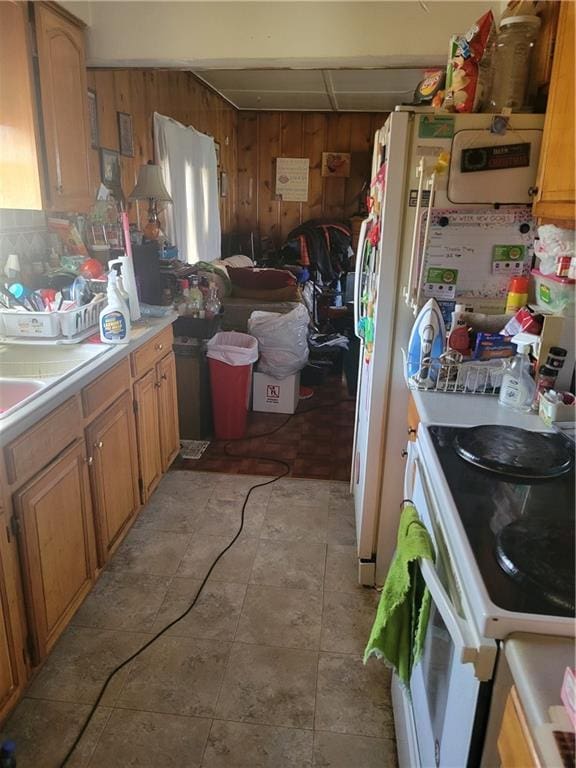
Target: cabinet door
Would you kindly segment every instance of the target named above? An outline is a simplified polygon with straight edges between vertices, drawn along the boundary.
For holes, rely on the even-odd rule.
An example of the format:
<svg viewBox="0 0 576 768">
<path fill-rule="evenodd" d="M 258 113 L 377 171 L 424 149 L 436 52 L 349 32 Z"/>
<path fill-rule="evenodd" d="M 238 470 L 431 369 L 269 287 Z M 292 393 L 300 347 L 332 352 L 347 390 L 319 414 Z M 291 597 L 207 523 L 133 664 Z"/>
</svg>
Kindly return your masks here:
<svg viewBox="0 0 576 768">
<path fill-rule="evenodd" d="M 136 406 L 136 421 L 140 476 L 141 482 L 141 501 L 145 502 L 149 497 L 161 478 L 162 470 L 159 428 L 158 399 L 157 392 L 156 370 L 152 369 L 134 384 L 134 399 Z"/>
<path fill-rule="evenodd" d="M 40 88 L 46 151 L 47 175 L 47 204 L 50 209 L 60 211 L 86 211 L 90 204 L 90 187 L 89 180 L 87 87 L 83 30 L 51 8 L 41 3 L 34 4 L 39 63 Z"/>
<path fill-rule="evenodd" d="M 42 209 L 41 177 L 37 144 L 35 101 L 32 74 L 32 60 L 28 37 L 27 3 L 0 2 L 0 112 L 5 129 L 0 132 L 0 208 L 33 209 Z"/>
<path fill-rule="evenodd" d="M 0 721 L 4 719 L 17 700 L 25 684 L 27 671 L 24 659 L 24 624 L 22 612 L 23 606 L 15 539 L 9 529 L 8 515 L 0 509 Z"/>
<path fill-rule="evenodd" d="M 92 586 L 95 570 L 95 544 L 84 441 L 77 441 L 14 496 L 15 513 L 19 530 L 24 582 L 31 633 L 33 637 L 36 662 L 47 654 Z"/>
<path fill-rule="evenodd" d="M 575 175 L 575 79 L 574 71 L 575 19 L 575 2 L 570 2 L 561 2 L 555 52 L 545 124 L 539 172 L 537 184 L 538 190 L 533 208 L 534 216 L 549 219 L 575 221 L 576 188 Z"/>
<path fill-rule="evenodd" d="M 165 473 L 180 451 L 176 377 L 175 357 L 172 351 L 162 359 L 156 366 L 158 389 L 160 440 L 162 464 L 162 469 Z"/>
<path fill-rule="evenodd" d="M 132 402 L 130 395 L 126 393 L 121 397 L 89 426 L 86 432 L 87 449 L 90 455 L 89 462 L 96 531 L 96 535 L 99 564 L 103 566 L 109 557 L 111 550 L 118 541 L 128 522 L 139 507 L 137 450 L 136 446 Z"/>
</svg>

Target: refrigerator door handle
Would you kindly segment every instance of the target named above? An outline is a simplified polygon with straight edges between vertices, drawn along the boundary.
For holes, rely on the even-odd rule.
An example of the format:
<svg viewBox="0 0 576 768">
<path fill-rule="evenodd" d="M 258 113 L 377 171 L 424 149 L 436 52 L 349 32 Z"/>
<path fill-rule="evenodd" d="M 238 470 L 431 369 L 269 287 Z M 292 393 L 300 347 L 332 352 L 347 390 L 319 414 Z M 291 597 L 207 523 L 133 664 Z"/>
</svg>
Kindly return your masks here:
<svg viewBox="0 0 576 768">
<path fill-rule="evenodd" d="M 418 309 L 418 304 L 422 290 L 424 279 L 425 258 L 429 235 L 430 223 L 432 215 L 432 210 L 436 184 L 436 180 L 437 172 L 433 171 L 430 178 L 430 185 L 429 196 L 425 229 L 418 267 L 418 278 L 415 298 L 415 302 L 413 306 L 415 313 Z"/>
<path fill-rule="evenodd" d="M 364 270 L 364 254 L 366 235 L 368 224 L 371 219 L 366 219 L 362 221 L 359 235 L 356 258 L 355 278 L 354 287 L 354 333 L 361 341 L 363 338 L 359 332 L 359 325 L 361 314 L 361 298 Z"/>
<path fill-rule="evenodd" d="M 417 173 L 419 180 L 418 185 L 414 223 L 410 261 L 408 283 L 404 291 L 404 296 L 406 304 L 411 308 L 413 307 L 414 291 L 414 276 L 419 226 L 422 203 L 422 195 L 424 184 L 424 158 L 422 157 L 419 162 Z"/>
</svg>

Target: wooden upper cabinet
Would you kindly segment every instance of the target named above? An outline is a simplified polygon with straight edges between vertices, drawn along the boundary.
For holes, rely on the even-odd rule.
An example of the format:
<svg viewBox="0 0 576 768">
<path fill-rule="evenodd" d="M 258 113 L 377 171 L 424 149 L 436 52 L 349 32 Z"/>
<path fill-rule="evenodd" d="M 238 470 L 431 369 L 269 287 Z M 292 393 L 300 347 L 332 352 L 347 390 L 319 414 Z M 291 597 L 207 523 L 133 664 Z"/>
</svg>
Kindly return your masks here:
<svg viewBox="0 0 576 768">
<path fill-rule="evenodd" d="M 562 220 L 574 223 L 576 219 L 575 112 L 575 51 L 575 2 L 561 2 L 549 96 L 537 184 L 538 191 L 534 201 L 533 212 L 535 216 L 547 220 Z"/>
<path fill-rule="evenodd" d="M 89 140 L 84 35 L 83 30 L 72 21 L 49 6 L 42 3 L 34 3 L 36 34 L 38 52 L 42 115 L 44 130 L 47 172 L 46 208 L 57 211 L 87 211 L 91 203 L 88 154 Z"/>
<path fill-rule="evenodd" d="M 2 1 L 0 5 L 0 110 L 2 129 L 0 136 L 0 208 L 42 209 L 42 179 L 39 150 L 37 144 L 37 134 L 30 40 L 26 3 Z"/>
</svg>

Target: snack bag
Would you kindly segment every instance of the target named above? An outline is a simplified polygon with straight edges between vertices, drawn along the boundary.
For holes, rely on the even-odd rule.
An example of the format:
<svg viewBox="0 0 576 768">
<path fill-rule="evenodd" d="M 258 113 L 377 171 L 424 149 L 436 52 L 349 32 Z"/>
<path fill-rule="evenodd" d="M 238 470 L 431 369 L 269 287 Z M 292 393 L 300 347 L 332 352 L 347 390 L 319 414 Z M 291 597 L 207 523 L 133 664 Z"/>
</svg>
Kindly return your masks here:
<svg viewBox="0 0 576 768">
<path fill-rule="evenodd" d="M 488 67 L 485 62 L 482 68 L 484 77 L 481 79 L 481 65 L 489 47 L 491 39 L 495 34 L 494 18 L 492 12 L 488 11 L 458 41 L 456 54 L 451 63 L 451 74 L 452 80 L 449 100 L 452 107 L 456 112 L 472 112 L 477 110 L 482 94 L 483 86 L 482 79 L 486 79 Z"/>
</svg>

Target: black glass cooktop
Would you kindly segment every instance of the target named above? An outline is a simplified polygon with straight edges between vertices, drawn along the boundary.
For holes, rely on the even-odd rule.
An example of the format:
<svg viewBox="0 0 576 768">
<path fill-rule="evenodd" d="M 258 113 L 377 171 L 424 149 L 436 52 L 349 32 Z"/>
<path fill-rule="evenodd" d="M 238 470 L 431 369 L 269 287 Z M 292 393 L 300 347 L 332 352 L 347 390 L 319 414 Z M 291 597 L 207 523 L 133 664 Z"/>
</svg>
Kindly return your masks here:
<svg viewBox="0 0 576 768">
<path fill-rule="evenodd" d="M 575 588 L 575 476 L 573 467 L 560 476 L 547 479 L 518 478 L 480 468 L 461 457 L 457 448 L 468 429 L 437 426 L 427 428 L 431 437 L 490 598 L 499 607 L 511 611 L 556 616 L 574 616 Z M 563 447 L 573 456 L 574 446 L 566 437 L 553 435 L 561 451 Z"/>
</svg>

